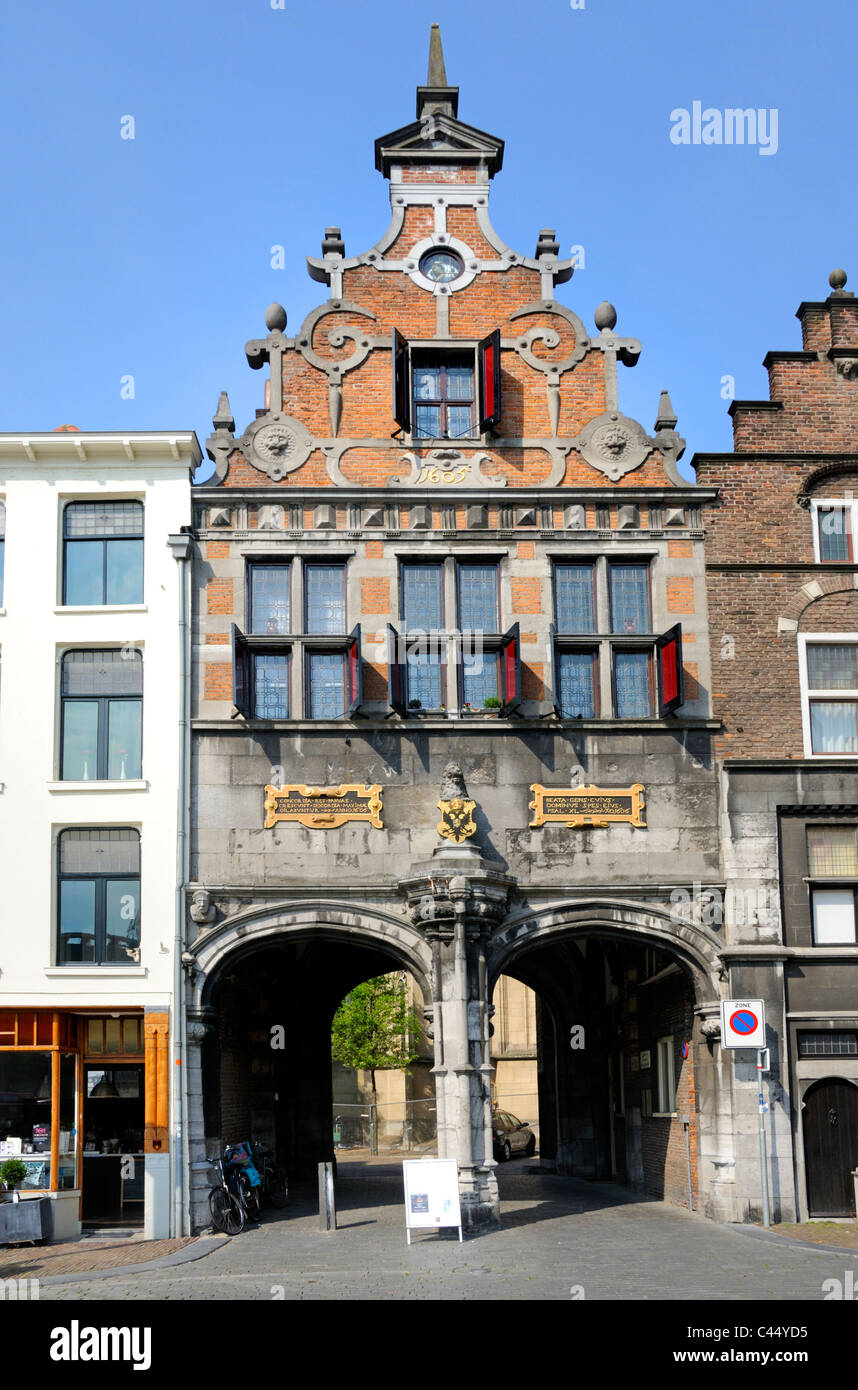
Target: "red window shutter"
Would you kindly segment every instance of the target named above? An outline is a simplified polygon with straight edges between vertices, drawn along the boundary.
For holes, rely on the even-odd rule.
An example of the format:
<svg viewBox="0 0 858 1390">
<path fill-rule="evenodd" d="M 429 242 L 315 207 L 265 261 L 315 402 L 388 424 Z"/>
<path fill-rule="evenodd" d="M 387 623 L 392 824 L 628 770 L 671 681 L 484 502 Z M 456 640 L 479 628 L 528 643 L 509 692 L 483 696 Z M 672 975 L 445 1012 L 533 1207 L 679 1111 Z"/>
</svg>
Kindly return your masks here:
<svg viewBox="0 0 858 1390">
<path fill-rule="evenodd" d="M 405 681 L 404 664 L 401 658 L 401 652 L 404 647 L 404 641 L 390 623 L 386 624 L 387 640 L 388 678 L 388 696 L 389 702 L 393 709 L 401 713 L 405 711 Z"/>
<path fill-rule="evenodd" d="M 348 705 L 347 713 L 350 717 L 356 712 L 362 702 L 361 626 L 357 624 L 351 633 L 346 655 L 347 671 Z"/>
<path fill-rule="evenodd" d="M 520 629 L 516 622 L 510 630 L 506 633 L 501 646 L 501 677 L 503 697 L 503 714 L 508 713 L 519 706 L 521 702 Z"/>
<path fill-rule="evenodd" d="M 236 625 L 232 623 L 231 632 L 233 687 L 233 703 L 238 712 L 246 717 L 250 716 L 250 666 L 247 641 Z"/>
<path fill-rule="evenodd" d="M 684 703 L 684 673 L 683 669 L 681 624 L 677 624 L 658 639 L 656 645 L 657 656 L 659 717 L 664 717 L 678 708 Z"/>
<path fill-rule="evenodd" d="M 480 342 L 478 347 L 480 427 L 481 431 L 492 427 L 499 423 L 501 418 L 500 331 L 496 330 Z"/>
<path fill-rule="evenodd" d="M 409 354 L 407 341 L 395 327 L 392 334 L 393 388 L 394 418 L 398 426 L 407 433 L 411 430 L 411 401 L 409 381 Z"/>
</svg>

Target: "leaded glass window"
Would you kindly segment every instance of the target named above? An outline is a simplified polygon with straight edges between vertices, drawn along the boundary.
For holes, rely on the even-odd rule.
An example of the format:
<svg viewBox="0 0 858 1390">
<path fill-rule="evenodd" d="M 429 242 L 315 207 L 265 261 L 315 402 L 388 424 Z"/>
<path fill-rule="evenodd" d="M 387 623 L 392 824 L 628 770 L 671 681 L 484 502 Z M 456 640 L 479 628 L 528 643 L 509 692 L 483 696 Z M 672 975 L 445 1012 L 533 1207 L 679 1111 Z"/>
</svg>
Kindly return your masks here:
<svg viewBox="0 0 858 1390">
<path fill-rule="evenodd" d="M 858 1032 L 827 1030 L 819 1032 L 799 1032 L 798 1037 L 798 1057 L 803 1058 L 826 1057 L 858 1057 Z"/>
<path fill-rule="evenodd" d="M 252 564 L 249 568 L 249 633 L 254 634 L 285 634 L 291 632 L 291 564 Z"/>
<path fill-rule="evenodd" d="M 346 630 L 345 566 L 341 565 L 305 564 L 305 631 L 309 634 L 343 634 Z"/>
<path fill-rule="evenodd" d="M 614 664 L 615 712 L 617 718 L 649 717 L 652 713 L 652 657 L 650 651 L 627 651 L 615 650 L 613 656 Z"/>
<path fill-rule="evenodd" d="M 289 718 L 289 653 L 253 653 L 253 716 L 260 719 L 284 720 Z"/>
<path fill-rule="evenodd" d="M 59 839 L 59 962 L 132 964 L 139 959 L 140 937 L 140 835 L 135 829 L 72 829 L 61 832 Z"/>
<path fill-rule="evenodd" d="M 651 633 L 649 565 L 631 564 L 609 564 L 608 571 L 611 624 L 611 631 L 615 633 Z"/>
<path fill-rule="evenodd" d="M 463 632 L 477 632 L 496 633 L 499 627 L 498 618 L 498 568 L 496 564 L 460 562 L 457 568 L 458 589 L 459 627 Z"/>
<path fill-rule="evenodd" d="M 556 625 L 560 633 L 591 633 L 597 631 L 595 611 L 595 568 L 593 564 L 556 564 L 554 570 Z"/>
<path fill-rule="evenodd" d="M 443 595 L 444 573 L 442 564 L 407 564 L 402 566 L 401 575 L 402 604 L 403 616 L 406 631 L 431 632 L 443 628 Z"/>
<path fill-rule="evenodd" d="M 806 649 L 811 747 L 813 754 L 858 754 L 858 643 L 808 643 Z M 823 698 L 831 692 L 838 692 L 837 698 Z M 853 698 L 845 698 L 848 692 Z"/>
<path fill-rule="evenodd" d="M 855 825 L 839 826 L 824 826 L 812 825 L 807 827 L 807 838 L 809 873 L 811 877 L 858 877 L 858 830 Z"/>
<path fill-rule="evenodd" d="M 306 654 L 308 717 L 312 719 L 334 719 L 342 717 L 345 711 L 345 657 L 343 652 L 323 652 L 308 650 Z"/>
<path fill-rule="evenodd" d="M 143 600 L 143 504 L 137 501 L 81 502 L 67 504 L 64 513 L 64 568 L 63 601 L 66 605 L 93 606 L 142 604 Z"/>
<path fill-rule="evenodd" d="M 62 709 L 61 780 L 132 780 L 141 778 L 142 728 L 142 657 L 140 651 L 124 648 L 120 650 L 85 649 L 67 652 L 62 659 L 61 695 Z"/>
<path fill-rule="evenodd" d="M 562 718 L 595 718 L 597 713 L 596 682 L 598 669 L 596 652 L 566 648 L 558 650 L 556 660 L 556 671 L 559 687 L 559 704 Z"/>
<path fill-rule="evenodd" d="M 470 652 L 465 648 L 462 655 L 462 681 L 463 703 L 477 709 L 483 709 L 486 698 L 499 696 L 499 683 L 500 653 L 496 651 L 477 650 Z"/>
</svg>

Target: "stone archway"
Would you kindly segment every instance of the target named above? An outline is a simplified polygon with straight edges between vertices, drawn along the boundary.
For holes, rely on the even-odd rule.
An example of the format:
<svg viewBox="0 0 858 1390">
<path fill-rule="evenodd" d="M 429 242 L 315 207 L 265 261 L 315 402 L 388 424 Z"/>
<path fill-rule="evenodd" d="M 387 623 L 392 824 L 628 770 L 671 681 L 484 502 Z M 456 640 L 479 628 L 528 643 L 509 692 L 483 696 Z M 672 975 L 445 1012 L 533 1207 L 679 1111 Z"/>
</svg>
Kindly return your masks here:
<svg viewBox="0 0 858 1390">
<path fill-rule="evenodd" d="M 330 1018 L 340 998 L 364 978 L 399 968 L 408 969 L 431 1001 L 432 960 L 423 936 L 410 923 L 376 906 L 324 900 L 314 902 L 257 904 L 206 926 L 190 951 L 187 1038 L 188 1131 L 191 1219 L 193 1229 L 208 1223 L 209 1168 L 206 1159 L 223 1141 L 236 1139 L 237 1114 L 251 1114 L 249 1100 L 242 1109 L 222 1087 L 232 1073 L 235 1037 L 224 1033 L 225 1006 L 247 1044 L 246 1069 L 273 1071 L 270 1086 L 277 1111 L 278 1147 L 283 1136 L 294 1176 L 331 1157 L 330 1090 Z M 284 1051 L 279 1057 L 265 1051 L 266 1032 L 273 1025 Z M 251 1058 L 251 1043 L 262 1038 L 262 1058 Z M 241 1095 L 249 1080 L 246 1073 L 231 1088 Z"/>
<path fill-rule="evenodd" d="M 711 1045 L 717 1036 L 721 983 L 720 941 L 710 930 L 657 908 L 626 900 L 598 898 L 521 911 L 505 920 L 493 935 L 486 954 L 490 985 L 502 973 L 514 975 L 536 991 L 553 1026 L 541 1031 L 539 1072 L 542 1157 L 547 1167 L 589 1178 L 628 1180 L 632 1186 L 697 1206 L 713 1219 L 735 1220 L 731 1067 Z M 663 1082 L 656 1074 L 656 1058 L 643 1067 L 649 1049 L 637 1051 L 636 1015 L 630 1018 L 621 1002 L 627 997 L 641 1012 L 661 994 L 665 1023 L 657 1032 L 676 1037 L 683 1032 L 687 1049 L 678 1063 L 676 1120 L 648 1127 L 649 1118 L 662 1119 L 654 1099 Z M 653 1132 L 664 1133 L 662 1192 L 653 1187 Z M 587 1052 L 570 1055 L 570 1030 L 588 1029 Z M 655 974 L 633 985 L 646 959 L 656 961 Z M 683 1154 L 679 1114 L 688 1113 L 688 1148 Z M 630 1062 L 639 1076 L 623 1077 Z M 692 1168 L 691 1198 L 686 1174 Z M 620 1096 L 632 1096 L 628 1108 Z"/>
</svg>

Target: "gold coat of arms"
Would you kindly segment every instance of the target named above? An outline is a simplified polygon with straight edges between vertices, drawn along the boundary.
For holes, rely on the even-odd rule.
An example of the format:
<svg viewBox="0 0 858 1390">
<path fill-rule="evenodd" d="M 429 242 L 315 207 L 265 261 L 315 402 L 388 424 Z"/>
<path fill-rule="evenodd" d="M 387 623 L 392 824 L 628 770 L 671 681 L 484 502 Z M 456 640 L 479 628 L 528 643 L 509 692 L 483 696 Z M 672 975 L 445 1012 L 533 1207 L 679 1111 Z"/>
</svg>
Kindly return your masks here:
<svg viewBox="0 0 858 1390">
<path fill-rule="evenodd" d="M 475 834 L 477 826 L 472 816 L 476 806 L 475 801 L 458 798 L 447 800 L 439 800 L 438 807 L 442 814 L 442 819 L 437 825 L 438 834 L 458 844 Z"/>
</svg>

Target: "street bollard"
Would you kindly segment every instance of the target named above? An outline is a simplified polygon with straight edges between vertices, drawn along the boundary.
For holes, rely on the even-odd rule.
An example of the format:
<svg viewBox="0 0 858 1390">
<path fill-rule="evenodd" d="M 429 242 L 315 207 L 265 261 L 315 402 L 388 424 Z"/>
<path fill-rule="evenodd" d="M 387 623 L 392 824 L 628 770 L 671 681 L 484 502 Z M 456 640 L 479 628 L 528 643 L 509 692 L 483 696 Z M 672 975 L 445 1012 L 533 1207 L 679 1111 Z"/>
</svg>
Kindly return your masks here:
<svg viewBox="0 0 858 1390">
<path fill-rule="evenodd" d="M 331 1232 L 337 1229 L 336 1209 L 334 1185 L 334 1168 L 332 1163 L 319 1162 L 318 1166 L 320 1231 L 325 1232 Z"/>
</svg>

